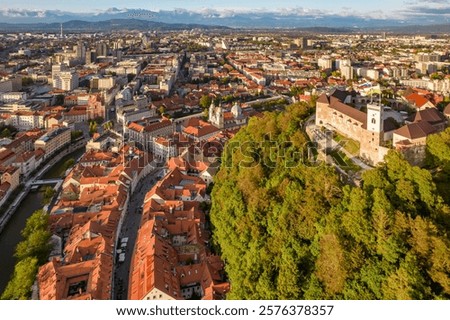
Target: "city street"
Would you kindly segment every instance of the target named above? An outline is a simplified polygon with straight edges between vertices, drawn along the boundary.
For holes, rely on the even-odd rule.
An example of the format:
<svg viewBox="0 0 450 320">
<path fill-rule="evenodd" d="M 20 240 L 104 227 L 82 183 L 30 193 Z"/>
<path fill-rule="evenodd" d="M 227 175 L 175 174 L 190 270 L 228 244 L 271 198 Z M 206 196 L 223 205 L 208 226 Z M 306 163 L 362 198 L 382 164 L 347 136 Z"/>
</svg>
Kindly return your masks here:
<svg viewBox="0 0 450 320">
<path fill-rule="evenodd" d="M 116 255 L 115 271 L 114 276 L 114 299 L 123 300 L 127 299 L 128 291 L 128 282 L 131 262 L 132 254 L 136 240 L 138 230 L 140 225 L 141 215 L 139 209 L 143 203 L 145 195 L 154 185 L 158 181 L 163 169 L 158 169 L 141 180 L 131 197 L 126 215 L 120 231 L 118 249 L 122 250 L 121 253 L 125 253 L 125 259 L 122 263 L 118 261 L 119 254 Z M 128 238 L 126 247 L 120 249 L 120 240 L 124 238 Z"/>
</svg>

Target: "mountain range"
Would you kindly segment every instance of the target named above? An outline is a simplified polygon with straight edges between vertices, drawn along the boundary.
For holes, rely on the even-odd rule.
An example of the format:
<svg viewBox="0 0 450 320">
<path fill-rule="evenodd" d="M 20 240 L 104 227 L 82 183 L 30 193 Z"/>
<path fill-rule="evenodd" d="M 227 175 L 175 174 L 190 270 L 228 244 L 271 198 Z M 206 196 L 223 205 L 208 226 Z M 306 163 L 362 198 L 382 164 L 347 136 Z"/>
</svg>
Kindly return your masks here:
<svg viewBox="0 0 450 320">
<path fill-rule="evenodd" d="M 292 10 L 270 11 L 260 10 L 248 11 L 205 9 L 198 11 L 193 11 L 182 9 L 167 11 L 162 10 L 157 12 L 143 9 L 125 9 L 111 8 L 106 10 L 89 13 L 77 13 L 54 10 L 0 9 L 0 30 L 8 31 L 17 30 L 44 30 L 58 29 L 60 23 L 64 23 L 64 29 L 100 31 L 122 29 L 178 29 L 222 27 L 239 28 L 315 28 L 319 27 L 338 28 L 345 28 L 350 30 L 367 29 L 375 29 L 387 31 L 410 32 L 443 33 L 450 32 L 450 23 L 445 20 L 430 19 L 428 15 L 417 15 L 412 19 L 396 18 L 379 15 L 364 15 L 352 13 L 344 14 L 331 13 L 325 14 L 318 11 L 311 11 L 300 8 Z"/>
<path fill-rule="evenodd" d="M 101 21 L 70 20 L 70 21 L 59 23 L 55 22 L 51 23 L 0 23 L 0 30 L 8 32 L 27 32 L 31 31 L 40 32 L 59 32 L 62 24 L 64 31 L 68 32 L 103 32 L 123 30 L 182 30 L 198 28 L 201 29 L 214 29 L 218 28 L 223 29 L 227 29 L 227 27 L 219 26 L 194 24 L 174 23 L 167 23 L 137 19 L 112 19 Z"/>
</svg>

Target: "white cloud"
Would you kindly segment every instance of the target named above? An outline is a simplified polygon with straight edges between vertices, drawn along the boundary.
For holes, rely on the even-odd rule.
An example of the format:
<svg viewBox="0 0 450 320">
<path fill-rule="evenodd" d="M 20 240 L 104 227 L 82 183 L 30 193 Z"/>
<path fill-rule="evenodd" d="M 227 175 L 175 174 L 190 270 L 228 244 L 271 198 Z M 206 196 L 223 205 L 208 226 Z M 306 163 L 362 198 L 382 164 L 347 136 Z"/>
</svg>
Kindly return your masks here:
<svg viewBox="0 0 450 320">
<path fill-rule="evenodd" d="M 403 9 L 394 11 L 385 11 L 381 9 L 373 11 L 361 12 L 348 7 L 338 7 L 334 9 L 323 10 L 297 6 L 288 8 L 280 8 L 276 9 L 240 7 L 230 8 L 225 7 L 209 8 L 206 7 L 190 10 L 183 8 L 178 8 L 171 11 L 165 10 L 158 10 L 159 13 L 168 15 L 172 14 L 198 17 L 202 16 L 211 18 L 224 19 L 236 17 L 240 15 L 246 15 L 251 18 L 271 17 L 275 19 L 301 18 L 304 19 L 314 19 L 330 17 L 351 18 L 357 18 L 369 20 L 374 19 L 404 21 L 410 21 L 420 19 L 434 19 L 439 22 L 439 17 L 446 18 L 450 16 L 450 1 L 446 0 L 426 0 L 411 2 L 411 0 Z M 0 9 L 0 17 L 8 18 L 13 21 L 14 18 L 21 19 L 29 17 L 45 22 L 49 21 L 49 17 L 57 18 L 62 16 L 75 17 L 80 19 L 89 17 L 104 16 L 119 17 L 131 11 L 149 11 L 144 9 L 114 8 L 110 8 L 105 10 L 92 10 L 89 12 L 80 13 L 80 12 L 75 13 L 58 10 L 38 10 L 16 9 Z"/>
</svg>

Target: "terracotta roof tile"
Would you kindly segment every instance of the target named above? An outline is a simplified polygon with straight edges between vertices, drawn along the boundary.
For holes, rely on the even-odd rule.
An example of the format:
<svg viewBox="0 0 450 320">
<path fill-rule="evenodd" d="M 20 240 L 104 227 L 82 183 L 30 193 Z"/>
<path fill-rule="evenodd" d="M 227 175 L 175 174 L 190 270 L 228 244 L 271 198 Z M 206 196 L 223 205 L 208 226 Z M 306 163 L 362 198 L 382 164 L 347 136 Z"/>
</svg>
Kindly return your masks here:
<svg viewBox="0 0 450 320">
<path fill-rule="evenodd" d="M 432 124 L 442 122 L 446 122 L 447 120 L 444 115 L 435 108 L 428 108 L 426 109 L 417 111 L 414 115 L 413 118 L 413 122 L 426 121 Z"/>
<path fill-rule="evenodd" d="M 414 123 L 405 125 L 395 131 L 393 133 L 412 140 L 420 138 L 423 138 L 436 131 L 435 130 L 428 122 L 421 121 L 421 122 Z"/>
</svg>

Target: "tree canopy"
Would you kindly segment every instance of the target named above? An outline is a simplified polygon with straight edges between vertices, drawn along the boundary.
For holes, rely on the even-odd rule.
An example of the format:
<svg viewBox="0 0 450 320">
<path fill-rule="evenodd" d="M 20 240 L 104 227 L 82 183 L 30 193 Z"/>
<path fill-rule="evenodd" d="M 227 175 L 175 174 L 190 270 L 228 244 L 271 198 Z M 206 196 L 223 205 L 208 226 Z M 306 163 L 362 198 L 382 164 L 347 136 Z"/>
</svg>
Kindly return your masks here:
<svg viewBox="0 0 450 320">
<path fill-rule="evenodd" d="M 199 105 L 199 106 L 205 109 L 209 107 L 211 105 L 212 99 L 209 95 L 204 95 L 200 98 Z"/>
<path fill-rule="evenodd" d="M 450 128 L 447 128 L 446 130 L 438 134 L 430 135 L 427 140 L 427 162 L 430 169 L 434 172 L 433 179 L 441 195 L 443 196 L 446 203 L 450 203 L 450 187 L 449 189 L 450 181 Z"/>
<path fill-rule="evenodd" d="M 37 259 L 35 258 L 29 257 L 25 259 L 18 262 L 15 267 L 13 276 L 2 295 L 1 298 L 5 300 L 26 300 L 30 298 L 31 288 L 35 280 L 36 275 L 38 270 Z"/>
<path fill-rule="evenodd" d="M 43 196 L 42 205 L 45 205 L 50 204 L 51 201 L 56 193 L 56 192 L 53 187 L 49 186 L 45 186 L 43 190 Z M 69 159 L 66 163 L 72 160 L 74 164 L 75 161 L 73 159 Z"/>
<path fill-rule="evenodd" d="M 25 239 L 17 245 L 15 255 L 18 260 L 15 267 L 13 275 L 0 299 L 11 300 L 19 300 L 29 299 L 31 295 L 31 287 L 35 280 L 39 266 L 43 264 L 47 261 L 50 250 L 50 240 L 51 234 L 49 230 L 48 214 L 41 210 L 37 210 L 27 219 L 25 228 L 20 232 Z"/>
<path fill-rule="evenodd" d="M 215 244 L 226 263 L 226 269 L 231 285 L 230 299 L 449 299 L 450 295 L 449 203 L 436 182 L 436 171 L 411 166 L 401 155 L 393 151 L 388 154 L 384 164 L 363 174 L 361 187 L 343 185 L 333 167 L 309 162 L 305 148 L 308 144 L 307 137 L 301 128 L 313 109 L 306 104 L 290 105 L 283 113 L 266 113 L 262 119 L 254 118 L 228 143 L 223 155 L 221 169 L 216 176 L 212 196 L 211 219 Z M 429 147 L 434 169 L 445 165 L 440 146 L 433 147 L 434 143 L 443 144 L 431 138 Z"/>
</svg>

